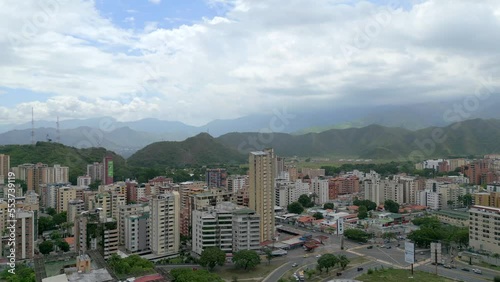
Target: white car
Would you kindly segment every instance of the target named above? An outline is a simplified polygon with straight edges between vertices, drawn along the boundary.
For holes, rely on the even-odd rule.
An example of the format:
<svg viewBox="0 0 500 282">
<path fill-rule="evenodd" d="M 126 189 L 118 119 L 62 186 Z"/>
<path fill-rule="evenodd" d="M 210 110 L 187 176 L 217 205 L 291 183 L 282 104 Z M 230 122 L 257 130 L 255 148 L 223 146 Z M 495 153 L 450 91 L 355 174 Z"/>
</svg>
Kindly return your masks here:
<svg viewBox="0 0 500 282">
<path fill-rule="evenodd" d="M 315 256 L 317 257 L 315 258 L 320 258 L 322 256 L 319 254 Z"/>
<path fill-rule="evenodd" d="M 479 269 L 472 269 L 473 272 L 477 274 L 482 274 L 482 271 Z"/>
</svg>

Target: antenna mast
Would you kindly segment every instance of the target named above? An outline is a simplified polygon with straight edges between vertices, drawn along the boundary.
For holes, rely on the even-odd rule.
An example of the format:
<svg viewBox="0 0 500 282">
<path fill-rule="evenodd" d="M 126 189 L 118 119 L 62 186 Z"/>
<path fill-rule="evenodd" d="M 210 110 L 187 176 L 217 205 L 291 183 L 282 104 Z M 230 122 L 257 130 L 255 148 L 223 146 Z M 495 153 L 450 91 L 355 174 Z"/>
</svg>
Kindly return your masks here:
<svg viewBox="0 0 500 282">
<path fill-rule="evenodd" d="M 35 145 L 34 132 L 34 111 L 32 106 L 32 123 L 31 121 L 32 125 L 31 136 L 32 145 Z"/>
<path fill-rule="evenodd" d="M 59 118 L 57 115 L 57 123 L 56 121 L 57 129 L 57 133 L 56 142 L 59 143 L 60 143 L 60 129 Z"/>
</svg>

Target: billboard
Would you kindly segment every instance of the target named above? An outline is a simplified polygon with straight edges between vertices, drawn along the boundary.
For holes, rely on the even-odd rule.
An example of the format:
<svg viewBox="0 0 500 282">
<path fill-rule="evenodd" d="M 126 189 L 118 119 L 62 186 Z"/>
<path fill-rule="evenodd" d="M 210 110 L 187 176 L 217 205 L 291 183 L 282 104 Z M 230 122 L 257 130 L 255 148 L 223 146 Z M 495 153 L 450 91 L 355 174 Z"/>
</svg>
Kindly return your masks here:
<svg viewBox="0 0 500 282">
<path fill-rule="evenodd" d="M 440 263 L 442 262 L 441 249 L 441 243 L 431 243 L 431 262 L 433 263 L 435 262 Z"/>
<path fill-rule="evenodd" d="M 415 247 L 414 243 L 410 242 L 405 242 L 405 262 L 412 264 L 416 263 L 415 262 Z"/>
<path fill-rule="evenodd" d="M 337 221 L 337 233 L 338 235 L 342 235 L 344 232 L 344 218 L 339 218 Z"/>
<path fill-rule="evenodd" d="M 113 161 L 111 160 L 109 161 L 108 162 L 108 175 L 106 176 L 110 177 L 113 177 Z"/>
</svg>

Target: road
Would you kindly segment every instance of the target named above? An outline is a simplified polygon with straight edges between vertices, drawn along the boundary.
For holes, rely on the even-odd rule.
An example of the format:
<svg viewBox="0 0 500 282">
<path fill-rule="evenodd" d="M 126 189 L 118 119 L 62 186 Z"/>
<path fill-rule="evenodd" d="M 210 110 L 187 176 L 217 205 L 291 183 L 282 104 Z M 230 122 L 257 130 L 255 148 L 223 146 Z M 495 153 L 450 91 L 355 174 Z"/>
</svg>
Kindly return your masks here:
<svg viewBox="0 0 500 282">
<path fill-rule="evenodd" d="M 462 268 L 457 266 L 457 269 L 447 269 L 441 266 L 438 266 L 438 270 L 437 272 L 439 276 L 443 276 L 449 278 L 459 280 L 459 281 L 476 282 L 492 281 L 495 275 L 493 275 L 490 273 L 485 273 L 484 270 L 482 275 L 471 272 L 473 271 L 467 272 L 460 269 Z M 431 273 L 435 273 L 436 267 L 430 264 L 425 264 L 415 268 L 415 269 Z M 470 270 L 472 268 L 467 268 Z"/>
</svg>

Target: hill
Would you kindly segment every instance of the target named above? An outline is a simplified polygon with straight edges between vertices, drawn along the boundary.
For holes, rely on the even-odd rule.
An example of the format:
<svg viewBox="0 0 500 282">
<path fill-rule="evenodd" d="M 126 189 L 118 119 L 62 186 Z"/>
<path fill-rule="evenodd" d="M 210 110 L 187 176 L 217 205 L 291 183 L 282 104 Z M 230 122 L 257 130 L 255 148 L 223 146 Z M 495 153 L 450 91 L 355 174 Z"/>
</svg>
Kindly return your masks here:
<svg viewBox="0 0 500 282">
<path fill-rule="evenodd" d="M 73 147 L 69 147 L 58 143 L 44 142 L 37 142 L 35 146 L 29 145 L 10 145 L 0 146 L 0 154 L 6 154 L 10 155 L 11 163 L 11 167 L 26 163 L 36 163 L 41 162 L 50 165 L 58 164 L 69 167 L 69 179 L 74 185 L 78 176 L 86 174 L 86 165 L 95 162 L 102 162 L 104 156 L 109 155 L 113 156 L 114 166 L 114 170 L 115 180 L 123 180 L 129 173 L 124 159 L 120 156 L 103 148 L 94 148 L 78 149 Z"/>
<path fill-rule="evenodd" d="M 218 137 L 218 141 L 233 149 L 241 149 L 246 152 L 267 147 L 273 147 L 278 155 L 285 156 L 320 157 L 348 157 L 368 159 L 401 160 L 415 160 L 416 152 L 422 158 L 443 157 L 452 155 L 456 156 L 481 155 L 500 152 L 500 120 L 490 119 L 491 120 L 473 119 L 443 127 L 431 127 L 419 130 L 413 131 L 397 127 L 386 127 L 378 125 L 371 125 L 361 128 L 333 129 L 318 133 L 311 133 L 300 135 L 293 135 L 282 133 L 273 133 L 265 143 L 249 145 L 248 140 L 259 140 L 259 133 L 231 133 Z"/>
<path fill-rule="evenodd" d="M 133 154 L 127 161 L 130 166 L 139 167 L 151 167 L 160 168 L 193 165 L 236 164 L 242 163 L 246 161 L 247 156 L 238 152 L 237 149 L 232 149 L 225 146 L 219 142 L 207 133 L 201 133 L 195 136 L 179 142 L 171 141 L 157 142 L 149 145 Z"/>
</svg>

